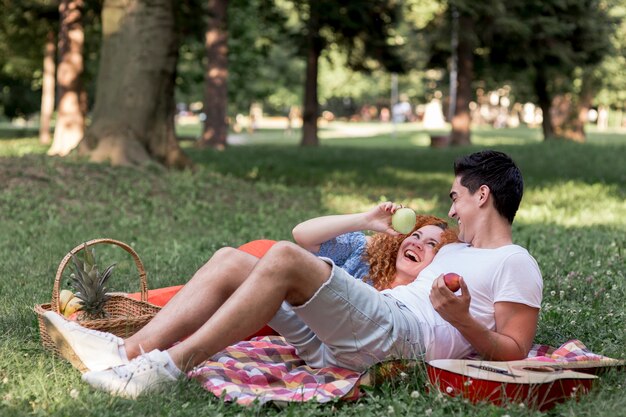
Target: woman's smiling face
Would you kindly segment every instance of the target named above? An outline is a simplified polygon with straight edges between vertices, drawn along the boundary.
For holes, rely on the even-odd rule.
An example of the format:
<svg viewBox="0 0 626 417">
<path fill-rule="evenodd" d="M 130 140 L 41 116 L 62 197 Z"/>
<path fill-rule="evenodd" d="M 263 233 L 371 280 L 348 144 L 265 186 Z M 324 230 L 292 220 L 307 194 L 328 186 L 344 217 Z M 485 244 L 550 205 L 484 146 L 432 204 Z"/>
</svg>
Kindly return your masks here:
<svg viewBox="0 0 626 417">
<path fill-rule="evenodd" d="M 413 279 L 430 263 L 436 254 L 435 248 L 440 242 L 443 231 L 440 227 L 433 225 L 428 225 L 420 228 L 405 238 L 401 244 L 397 254 L 396 263 L 396 273 L 398 278 Z"/>
</svg>

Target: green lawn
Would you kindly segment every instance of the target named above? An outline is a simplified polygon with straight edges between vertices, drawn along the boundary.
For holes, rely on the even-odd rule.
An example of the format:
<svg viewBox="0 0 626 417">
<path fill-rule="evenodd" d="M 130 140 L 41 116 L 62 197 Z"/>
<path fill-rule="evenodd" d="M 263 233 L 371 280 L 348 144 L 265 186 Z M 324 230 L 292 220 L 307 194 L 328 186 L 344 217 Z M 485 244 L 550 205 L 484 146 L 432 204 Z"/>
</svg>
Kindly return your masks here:
<svg viewBox="0 0 626 417">
<path fill-rule="evenodd" d="M 0 133 L 0 335 L 0 416 L 43 415 L 50 416 L 89 416 L 308 415 L 369 416 L 432 415 L 524 416 L 540 414 L 514 405 L 508 408 L 471 404 L 424 391 L 424 375 L 418 371 L 404 382 L 375 389 L 358 403 L 246 408 L 224 404 L 192 382 L 179 384 L 173 393 L 130 401 L 92 391 L 80 381 L 80 373 L 41 349 L 33 304 L 49 302 L 56 268 L 64 255 L 77 244 L 96 237 L 113 237 L 133 245 L 147 267 L 149 288 L 182 283 L 220 247 L 259 238 L 290 239 L 290 229 L 301 220 L 326 213 L 344 213 L 368 208 L 379 201 L 389 199 L 441 216 L 447 215 L 454 157 L 489 146 L 511 154 L 525 174 L 526 192 L 514 228 L 514 240 L 530 249 L 544 273 L 544 304 L 536 342 L 557 345 L 574 338 L 582 340 L 592 351 L 626 359 L 626 290 L 624 252 L 626 245 L 626 136 L 622 133 L 591 133 L 586 145 L 561 142 L 543 143 L 537 129 L 476 130 L 472 147 L 437 150 L 428 148 L 428 133 L 402 125 L 395 132 L 376 130 L 381 126 L 333 124 L 321 130 L 322 146 L 315 149 L 297 147 L 298 136 L 286 137 L 281 130 L 260 131 L 246 138 L 247 146 L 232 146 L 222 152 L 195 150 L 188 141 L 183 143 L 196 165 L 194 171 L 170 172 L 156 166 L 121 168 L 90 164 L 72 157 L 64 159 L 47 157 L 35 138 Z M 550 415 L 577 416 L 626 416 L 625 372 L 603 375 L 592 392 L 580 401 L 561 404 Z M 96 249 L 102 259 L 119 262 L 111 284 L 114 290 L 137 291 L 139 282 L 132 261 L 113 248 Z"/>
</svg>

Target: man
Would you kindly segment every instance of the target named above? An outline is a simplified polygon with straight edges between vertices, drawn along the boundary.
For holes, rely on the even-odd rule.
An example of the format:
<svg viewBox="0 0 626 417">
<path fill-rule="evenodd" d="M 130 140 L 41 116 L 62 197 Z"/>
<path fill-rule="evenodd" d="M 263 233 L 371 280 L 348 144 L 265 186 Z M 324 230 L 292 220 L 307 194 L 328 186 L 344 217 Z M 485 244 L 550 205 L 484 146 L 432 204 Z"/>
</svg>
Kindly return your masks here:
<svg viewBox="0 0 626 417">
<path fill-rule="evenodd" d="M 526 356 L 534 338 L 541 299 L 542 281 L 538 266 L 526 250 L 512 243 L 511 225 L 523 194 L 523 183 L 520 171 L 506 154 L 484 150 L 455 161 L 455 179 L 450 192 L 452 203 L 449 216 L 458 221 L 461 243 L 445 245 L 413 283 L 380 292 L 350 276 L 327 259 L 321 259 L 291 242 L 278 242 L 261 260 L 228 247 L 219 250 L 146 327 L 126 340 L 104 333 L 84 329 L 49 312 L 44 316 L 48 330 L 64 355 L 74 363 L 90 369 L 82 378 L 94 387 L 119 395 L 133 397 L 149 391 L 161 383 L 174 381 L 183 373 L 224 348 L 254 332 L 267 323 L 294 345 L 299 355 L 312 367 L 335 366 L 363 370 L 375 363 L 392 358 L 460 358 L 474 352 L 490 360 L 522 359 Z M 460 295 L 454 294 L 444 284 L 443 273 L 455 272 L 462 276 Z"/>
</svg>

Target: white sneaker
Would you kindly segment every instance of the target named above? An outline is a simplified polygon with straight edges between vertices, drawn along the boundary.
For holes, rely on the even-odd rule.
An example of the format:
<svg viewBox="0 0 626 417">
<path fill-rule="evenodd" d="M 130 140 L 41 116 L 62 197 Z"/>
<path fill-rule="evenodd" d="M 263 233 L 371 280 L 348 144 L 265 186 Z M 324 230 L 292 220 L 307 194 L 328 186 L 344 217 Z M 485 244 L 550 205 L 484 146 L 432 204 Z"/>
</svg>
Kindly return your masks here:
<svg viewBox="0 0 626 417">
<path fill-rule="evenodd" d="M 43 314 L 44 323 L 48 333 L 58 348 L 62 356 L 71 362 L 73 366 L 84 372 L 89 371 L 98 371 L 124 364 L 129 362 L 124 353 L 124 340 L 112 334 L 85 328 L 73 321 L 67 320 L 55 312 L 49 311 Z"/>
<path fill-rule="evenodd" d="M 150 351 L 131 360 L 129 364 L 117 366 L 103 371 L 93 372 L 88 372 L 82 375 L 82 380 L 97 389 L 115 395 L 133 399 L 142 394 L 156 391 L 166 385 L 174 383 L 182 373 L 172 362 L 169 353 L 157 350 Z"/>
</svg>

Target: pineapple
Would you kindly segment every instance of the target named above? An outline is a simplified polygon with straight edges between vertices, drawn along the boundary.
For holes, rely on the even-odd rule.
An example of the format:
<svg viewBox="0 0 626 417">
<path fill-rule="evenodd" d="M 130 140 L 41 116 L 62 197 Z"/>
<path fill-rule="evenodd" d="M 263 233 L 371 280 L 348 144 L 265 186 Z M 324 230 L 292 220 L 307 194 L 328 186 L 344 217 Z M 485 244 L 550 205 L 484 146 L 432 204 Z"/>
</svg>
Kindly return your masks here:
<svg viewBox="0 0 626 417">
<path fill-rule="evenodd" d="M 107 293 L 106 282 L 110 277 L 116 264 L 111 265 L 101 274 L 97 267 L 94 250 L 85 244 L 84 249 L 84 255 L 82 263 L 74 254 L 72 257 L 74 272 L 70 276 L 70 284 L 75 291 L 75 296 L 80 300 L 82 313 L 81 319 L 98 319 L 105 318 L 109 315 L 103 308 L 110 297 Z"/>
</svg>

